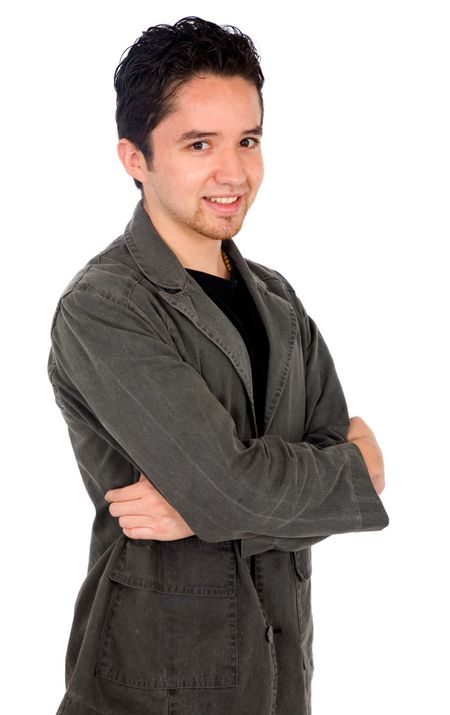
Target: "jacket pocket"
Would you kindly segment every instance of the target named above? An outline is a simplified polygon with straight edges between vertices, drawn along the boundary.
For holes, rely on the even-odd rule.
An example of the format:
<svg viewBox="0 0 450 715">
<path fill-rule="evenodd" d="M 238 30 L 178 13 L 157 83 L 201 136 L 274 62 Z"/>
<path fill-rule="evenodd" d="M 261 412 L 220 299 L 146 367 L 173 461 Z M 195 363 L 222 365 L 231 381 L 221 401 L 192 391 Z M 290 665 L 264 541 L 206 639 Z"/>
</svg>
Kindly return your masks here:
<svg viewBox="0 0 450 715">
<path fill-rule="evenodd" d="M 313 620 L 311 604 L 311 577 L 312 571 L 311 552 L 311 548 L 310 547 L 291 553 L 295 583 L 297 614 L 300 641 L 303 659 L 303 670 L 307 672 L 311 679 L 314 668 L 313 653 L 312 647 L 313 645 Z"/>
<path fill-rule="evenodd" d="M 297 576 L 300 581 L 305 581 L 310 578 L 312 572 L 311 551 L 310 547 L 292 553 L 294 568 Z"/>
<path fill-rule="evenodd" d="M 195 537 L 171 542 L 126 540 L 118 565 L 108 574 L 113 584 L 112 593 L 99 646 L 98 657 L 95 671 L 97 676 L 115 681 L 129 687 L 148 689 L 208 688 L 237 686 L 237 634 L 236 559 L 231 541 L 214 544 L 204 542 Z"/>
</svg>

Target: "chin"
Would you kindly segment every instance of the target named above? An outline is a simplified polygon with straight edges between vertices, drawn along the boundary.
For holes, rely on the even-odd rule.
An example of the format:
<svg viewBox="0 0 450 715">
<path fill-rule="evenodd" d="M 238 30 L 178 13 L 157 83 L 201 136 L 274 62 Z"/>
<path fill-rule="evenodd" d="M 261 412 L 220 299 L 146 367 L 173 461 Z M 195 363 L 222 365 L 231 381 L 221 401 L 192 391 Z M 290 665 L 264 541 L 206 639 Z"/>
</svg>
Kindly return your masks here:
<svg viewBox="0 0 450 715">
<path fill-rule="evenodd" d="M 222 231 L 222 232 L 218 231 L 213 233 L 212 238 L 219 240 L 226 240 L 232 238 L 238 234 L 242 227 L 242 223 L 237 226 L 230 227 L 230 228 Z"/>
<path fill-rule="evenodd" d="M 225 240 L 229 238 L 233 238 L 241 229 L 243 221 L 240 221 L 239 224 L 229 223 L 223 226 L 199 224 L 191 224 L 190 227 L 196 232 L 213 240 Z"/>
</svg>

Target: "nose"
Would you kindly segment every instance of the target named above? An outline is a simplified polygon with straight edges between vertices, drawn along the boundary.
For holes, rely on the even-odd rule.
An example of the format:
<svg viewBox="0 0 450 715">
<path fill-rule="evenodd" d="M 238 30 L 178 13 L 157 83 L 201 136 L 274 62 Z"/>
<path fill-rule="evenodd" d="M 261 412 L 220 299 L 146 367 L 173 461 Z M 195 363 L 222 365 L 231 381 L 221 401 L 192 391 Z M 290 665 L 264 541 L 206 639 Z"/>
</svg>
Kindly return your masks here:
<svg viewBox="0 0 450 715">
<path fill-rule="evenodd" d="M 242 186 L 246 178 L 242 162 L 242 158 L 239 154 L 239 150 L 232 148 L 224 148 L 220 153 L 215 174 L 216 182 L 222 184 L 228 184 L 236 188 Z"/>
</svg>

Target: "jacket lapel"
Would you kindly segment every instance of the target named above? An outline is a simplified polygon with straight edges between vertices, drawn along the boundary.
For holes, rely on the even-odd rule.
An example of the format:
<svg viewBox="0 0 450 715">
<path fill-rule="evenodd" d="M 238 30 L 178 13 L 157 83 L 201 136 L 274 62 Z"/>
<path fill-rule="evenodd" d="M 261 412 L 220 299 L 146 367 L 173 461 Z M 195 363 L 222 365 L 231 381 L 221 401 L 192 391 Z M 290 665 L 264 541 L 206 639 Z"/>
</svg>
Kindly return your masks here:
<svg viewBox="0 0 450 715">
<path fill-rule="evenodd" d="M 251 404 L 253 424 L 256 433 L 256 422 L 253 397 L 251 365 L 247 349 L 239 331 L 182 266 L 175 254 L 157 232 L 144 208 L 141 200 L 137 205 L 132 218 L 125 230 L 125 241 L 140 270 L 150 281 L 158 286 L 161 297 L 190 321 L 194 327 L 215 343 L 229 359 L 243 383 Z M 270 291 L 266 282 L 253 272 L 232 239 L 223 240 L 223 246 L 232 260 L 237 266 L 255 303 L 267 332 L 270 348 L 264 424 L 265 432 L 271 421 L 287 378 L 298 328 L 295 312 L 290 302 Z M 267 271 L 267 279 L 277 277 Z"/>
<path fill-rule="evenodd" d="M 298 331 L 298 324 L 295 312 L 290 302 L 269 289 L 270 282 L 274 279 L 278 282 L 278 277 L 263 267 L 259 267 L 260 271 L 265 274 L 266 281 L 255 273 L 241 253 L 232 239 L 227 239 L 223 244 L 231 259 L 237 266 L 253 299 L 265 327 L 269 343 L 269 359 L 264 422 L 264 432 L 267 431 L 276 409 L 289 373 L 295 341 Z"/>
<path fill-rule="evenodd" d="M 243 383 L 252 404 L 253 404 L 253 395 L 251 366 L 249 356 L 244 342 L 239 332 L 232 323 L 202 289 L 190 275 L 189 281 L 186 288 L 175 294 L 169 293 L 164 289 L 160 289 L 159 293 L 164 300 L 188 318 L 194 326 L 221 349 L 232 363 Z"/>
</svg>

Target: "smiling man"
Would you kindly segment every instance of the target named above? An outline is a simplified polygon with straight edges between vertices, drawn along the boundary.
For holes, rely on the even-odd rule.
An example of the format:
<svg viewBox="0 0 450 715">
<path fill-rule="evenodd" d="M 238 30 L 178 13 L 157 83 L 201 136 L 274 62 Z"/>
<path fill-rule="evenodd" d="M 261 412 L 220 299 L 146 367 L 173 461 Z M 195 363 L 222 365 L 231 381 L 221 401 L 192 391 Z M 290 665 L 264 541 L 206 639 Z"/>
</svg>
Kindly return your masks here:
<svg viewBox="0 0 450 715">
<path fill-rule="evenodd" d="M 311 545 L 336 533 L 383 529 L 389 521 L 379 496 L 384 486 L 383 456 L 372 432 L 360 417 L 349 419 L 345 399 L 327 345 L 290 284 L 279 272 L 243 257 L 234 240 L 262 182 L 263 77 L 253 42 L 237 29 L 188 16 L 175 24 L 150 27 L 132 46 L 116 70 L 118 155 L 142 195 L 124 232 L 75 274 L 60 298 L 53 320 L 48 368 L 57 403 L 65 419 L 80 472 L 96 510 L 87 575 L 78 595 L 66 658 L 66 690 L 58 715 L 232 715 L 305 715 L 311 712 L 311 683 L 313 673 L 311 595 Z"/>
<path fill-rule="evenodd" d="M 152 159 L 149 167 L 143 154 L 129 139 L 124 138 L 119 141 L 118 152 L 126 170 L 142 184 L 144 209 L 151 218 L 154 227 L 175 253 L 185 267 L 196 267 L 224 278 L 228 277 L 220 252 L 222 240 L 231 238 L 239 232 L 246 214 L 255 198 L 263 178 L 263 162 L 260 142 L 262 133 L 261 105 L 257 88 L 245 78 L 238 76 L 220 76 L 204 71 L 186 81 L 179 87 L 172 112 L 153 129 L 150 136 Z"/>
</svg>

